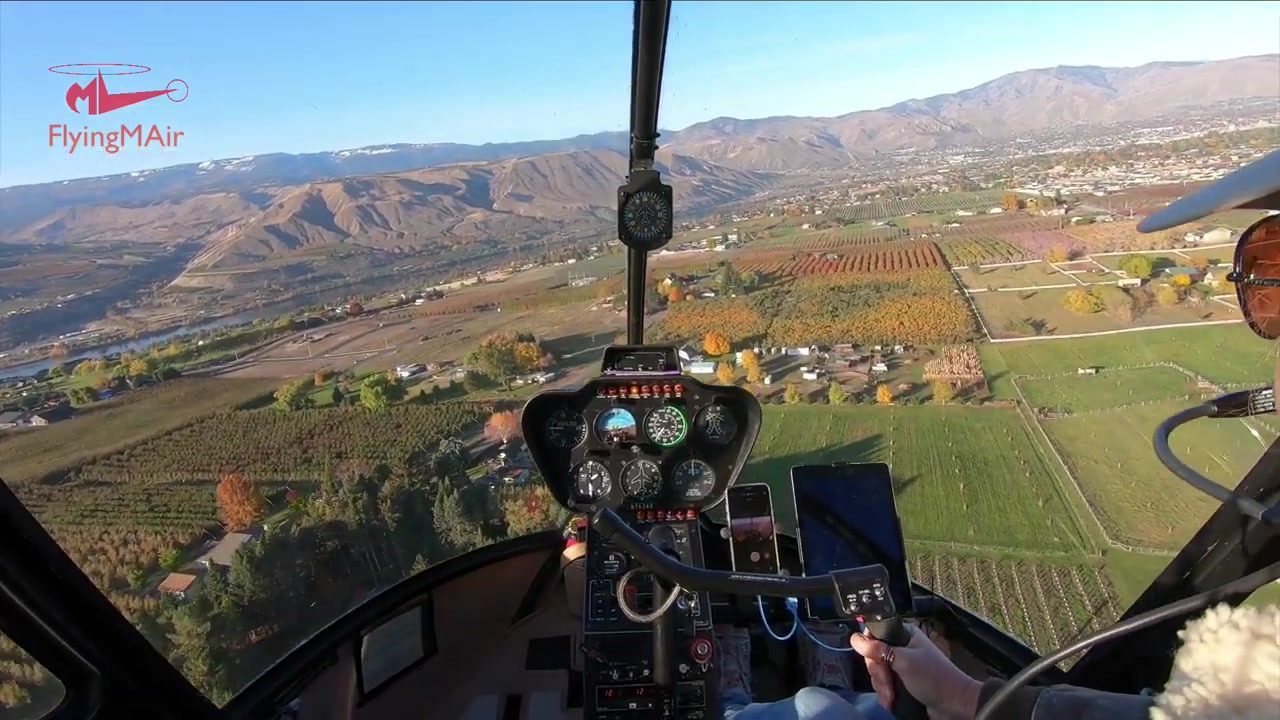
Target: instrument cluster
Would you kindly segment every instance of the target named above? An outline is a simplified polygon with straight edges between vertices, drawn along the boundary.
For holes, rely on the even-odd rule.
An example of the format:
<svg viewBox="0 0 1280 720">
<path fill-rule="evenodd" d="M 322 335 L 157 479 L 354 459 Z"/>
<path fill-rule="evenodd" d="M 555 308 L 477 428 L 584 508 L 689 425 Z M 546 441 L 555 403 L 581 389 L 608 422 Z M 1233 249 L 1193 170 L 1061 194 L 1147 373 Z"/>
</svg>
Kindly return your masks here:
<svg viewBox="0 0 1280 720">
<path fill-rule="evenodd" d="M 524 436 L 536 463 L 558 501 L 574 511 L 589 512 L 599 507 L 658 507 L 669 510 L 698 509 L 716 504 L 731 484 L 750 452 L 759 429 L 760 408 L 755 398 L 741 388 L 706 385 L 687 377 L 664 374 L 647 377 L 602 377 L 575 391 L 548 391 L 530 400 L 522 416 Z"/>
</svg>

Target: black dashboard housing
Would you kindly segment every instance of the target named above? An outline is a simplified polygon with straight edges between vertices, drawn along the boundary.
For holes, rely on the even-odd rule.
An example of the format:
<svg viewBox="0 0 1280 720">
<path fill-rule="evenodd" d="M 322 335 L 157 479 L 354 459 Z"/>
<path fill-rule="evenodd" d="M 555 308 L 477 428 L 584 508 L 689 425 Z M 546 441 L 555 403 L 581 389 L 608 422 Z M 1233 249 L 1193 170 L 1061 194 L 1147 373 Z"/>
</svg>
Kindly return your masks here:
<svg viewBox="0 0 1280 720">
<path fill-rule="evenodd" d="M 532 457 L 553 496 L 563 506 L 577 512 L 589 513 L 601 507 L 616 509 L 630 504 L 667 510 L 700 510 L 717 505 L 749 459 L 761 426 L 761 410 L 758 400 L 744 388 L 707 384 L 677 372 L 608 372 L 577 389 L 545 391 L 527 401 L 522 414 L 522 431 Z M 675 407 L 684 415 L 688 431 L 680 443 L 665 448 L 646 437 L 644 426 L 649 414 L 663 407 Z M 660 466 L 662 486 L 655 496 L 641 500 L 627 496 L 620 481 L 624 467 L 637 460 L 649 460 Z M 701 460 L 711 467 L 716 478 L 709 492 L 697 497 L 683 497 L 673 491 L 672 475 L 675 467 L 689 459 Z M 609 489 L 597 498 L 582 498 L 575 493 L 572 470 L 589 459 L 607 467 L 611 480 Z M 616 408 L 628 411 L 636 423 L 635 442 L 608 442 L 596 429 L 601 415 Z M 732 438 L 717 443 L 699 431 L 699 415 L 711 405 L 728 414 L 736 427 Z M 585 426 L 582 439 L 570 448 L 554 443 L 548 431 L 553 417 L 577 415 Z M 674 359 L 675 352 L 668 348 L 628 347 L 626 355 L 643 354 Z M 606 361 L 615 361 L 623 354 L 606 351 Z"/>
</svg>

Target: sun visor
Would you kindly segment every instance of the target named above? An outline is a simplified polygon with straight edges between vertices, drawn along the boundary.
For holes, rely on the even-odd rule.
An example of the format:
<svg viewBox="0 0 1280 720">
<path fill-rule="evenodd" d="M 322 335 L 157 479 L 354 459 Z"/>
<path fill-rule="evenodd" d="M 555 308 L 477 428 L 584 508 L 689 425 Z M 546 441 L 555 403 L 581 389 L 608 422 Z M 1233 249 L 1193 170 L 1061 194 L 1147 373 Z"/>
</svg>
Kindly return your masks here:
<svg viewBox="0 0 1280 720">
<path fill-rule="evenodd" d="M 1139 232 L 1147 233 L 1160 231 L 1199 220 L 1217 212 L 1238 208 L 1247 209 L 1280 210 L 1280 151 L 1276 151 L 1171 204 L 1141 221 L 1137 227 Z"/>
</svg>

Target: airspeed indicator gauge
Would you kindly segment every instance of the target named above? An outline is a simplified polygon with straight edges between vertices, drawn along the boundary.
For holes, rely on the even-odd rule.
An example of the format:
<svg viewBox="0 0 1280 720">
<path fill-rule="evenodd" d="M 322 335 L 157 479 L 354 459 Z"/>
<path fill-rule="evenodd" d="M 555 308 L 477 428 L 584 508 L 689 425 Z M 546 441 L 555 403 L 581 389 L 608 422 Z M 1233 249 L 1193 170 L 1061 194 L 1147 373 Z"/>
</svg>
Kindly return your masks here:
<svg viewBox="0 0 1280 720">
<path fill-rule="evenodd" d="M 585 440 L 587 433 L 587 425 L 585 419 L 580 413 L 568 408 L 560 408 L 548 419 L 545 429 L 545 435 L 550 442 L 557 447 L 566 450 L 574 448 Z"/>
<path fill-rule="evenodd" d="M 688 428 L 687 418 L 679 408 L 672 406 L 662 406 L 650 411 L 644 422 L 645 433 L 654 444 L 664 448 L 674 447 L 685 439 Z"/>
</svg>

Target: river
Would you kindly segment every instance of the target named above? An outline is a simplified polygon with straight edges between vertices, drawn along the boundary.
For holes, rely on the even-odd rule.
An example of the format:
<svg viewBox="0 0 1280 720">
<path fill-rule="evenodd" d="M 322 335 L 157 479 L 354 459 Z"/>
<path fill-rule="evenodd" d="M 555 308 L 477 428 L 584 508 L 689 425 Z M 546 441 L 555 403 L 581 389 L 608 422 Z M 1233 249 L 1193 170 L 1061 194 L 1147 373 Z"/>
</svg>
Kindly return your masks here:
<svg viewBox="0 0 1280 720">
<path fill-rule="evenodd" d="M 0 367 L 0 377 L 29 376 L 60 364 L 72 361 L 105 356 L 125 352 L 137 352 L 145 350 L 154 345 L 166 343 L 173 339 L 196 333 L 251 323 L 256 320 L 276 317 L 315 303 L 315 296 L 306 296 L 293 301 L 287 301 L 164 331 L 142 335 L 134 339 L 103 345 L 87 347 L 71 351 L 63 358 L 47 358 L 17 365 Z M 17 356 L 16 351 L 9 355 Z"/>
</svg>

